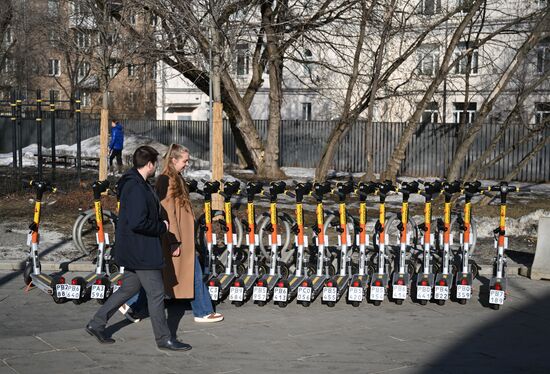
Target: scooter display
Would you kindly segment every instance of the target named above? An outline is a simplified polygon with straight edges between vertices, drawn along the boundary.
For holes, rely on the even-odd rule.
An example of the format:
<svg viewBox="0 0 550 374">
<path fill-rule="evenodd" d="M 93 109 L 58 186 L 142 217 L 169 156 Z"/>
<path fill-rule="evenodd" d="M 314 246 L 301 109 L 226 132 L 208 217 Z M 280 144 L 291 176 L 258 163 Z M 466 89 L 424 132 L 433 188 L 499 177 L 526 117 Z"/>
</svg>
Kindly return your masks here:
<svg viewBox="0 0 550 374">
<path fill-rule="evenodd" d="M 263 195 L 263 183 L 259 182 L 248 182 L 246 186 L 247 206 L 247 220 L 243 219 L 242 222 L 245 228 L 248 251 L 247 274 L 240 276 L 234 280 L 229 292 L 229 299 L 233 305 L 241 306 L 251 297 L 253 286 L 259 277 L 258 256 L 257 252 L 259 239 L 256 230 L 256 221 L 254 199 L 256 195 Z"/>
<path fill-rule="evenodd" d="M 344 183 L 337 183 L 336 188 L 336 192 L 339 202 L 339 210 L 338 245 L 340 250 L 339 261 L 339 271 L 338 275 L 333 276 L 324 283 L 322 294 L 322 300 L 328 307 L 333 307 L 348 290 L 349 283 L 351 276 L 351 268 L 348 256 L 348 248 L 353 245 L 347 227 L 347 212 L 346 197 L 354 191 L 354 185 L 352 181 Z M 352 294 L 352 299 L 356 300 L 360 298 L 362 299 L 362 295 Z M 352 292 L 356 292 L 357 288 Z M 361 288 L 358 292 L 362 292 Z"/>
<path fill-rule="evenodd" d="M 298 289 L 302 283 L 306 280 L 307 276 L 304 265 L 304 252 L 308 245 L 308 238 L 305 233 L 303 210 L 303 198 L 311 193 L 313 186 L 311 182 L 297 183 L 294 189 L 294 194 L 287 192 L 289 196 L 294 195 L 296 202 L 296 223 L 292 228 L 295 238 L 296 253 L 295 270 L 295 274 L 290 276 L 287 280 L 281 279 L 277 284 L 275 288 L 273 297 L 274 303 L 282 307 L 286 307 L 288 303 L 294 299 L 298 293 Z"/>
<path fill-rule="evenodd" d="M 63 303 L 67 301 L 67 294 L 71 292 L 73 287 L 65 283 L 65 278 L 61 276 L 52 276 L 42 273 L 39 256 L 39 247 L 40 239 L 39 228 L 41 220 L 41 211 L 42 199 L 45 192 L 55 193 L 59 191 L 47 181 L 31 181 L 27 184 L 34 188 L 36 192 L 34 203 L 33 221 L 29 226 L 29 233 L 27 237 L 27 244 L 29 247 L 29 253 L 23 273 L 24 281 L 28 288 L 34 286 L 51 296 L 56 303 Z"/>
<path fill-rule="evenodd" d="M 415 284 L 416 298 L 421 305 L 426 305 L 428 301 L 432 299 L 432 292 L 433 290 L 435 277 L 433 273 L 432 254 L 432 249 L 434 242 L 434 236 L 431 231 L 432 207 L 432 200 L 435 195 L 440 193 L 442 189 L 442 185 L 440 181 L 435 181 L 431 183 L 427 182 L 423 182 L 423 188 L 420 193 L 425 199 L 424 218 L 424 222 L 418 226 L 424 232 L 423 237 L 423 248 L 422 271 L 417 274 Z"/>
<path fill-rule="evenodd" d="M 280 261 L 278 248 L 281 246 L 281 238 L 278 233 L 277 224 L 277 200 L 279 195 L 285 193 L 286 184 L 283 180 L 276 182 L 271 182 L 268 193 L 270 198 L 270 223 L 268 224 L 267 231 L 270 232 L 269 238 L 270 256 L 270 263 L 269 274 L 266 274 L 256 281 L 253 291 L 252 299 L 257 305 L 264 306 L 272 297 L 275 286 L 284 276 L 285 273 L 288 277 L 288 268 L 286 264 Z"/>
</svg>

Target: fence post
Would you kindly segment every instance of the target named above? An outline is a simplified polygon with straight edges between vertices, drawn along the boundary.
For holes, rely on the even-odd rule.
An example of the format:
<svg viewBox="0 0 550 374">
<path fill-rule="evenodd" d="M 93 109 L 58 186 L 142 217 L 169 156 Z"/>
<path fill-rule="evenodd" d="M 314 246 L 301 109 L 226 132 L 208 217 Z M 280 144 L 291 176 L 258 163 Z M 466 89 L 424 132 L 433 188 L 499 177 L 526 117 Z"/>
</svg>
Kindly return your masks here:
<svg viewBox="0 0 550 374">
<path fill-rule="evenodd" d="M 50 90 L 50 113 L 51 135 L 51 146 L 52 168 L 52 180 L 55 180 L 56 174 L 56 135 L 55 112 L 55 98 L 54 91 Z"/>
<path fill-rule="evenodd" d="M 81 125 L 81 107 L 80 92 L 78 89 L 75 95 L 75 120 L 76 130 L 77 154 L 76 158 L 77 166 L 77 177 L 80 184 L 81 182 Z"/>
<path fill-rule="evenodd" d="M 14 174 L 18 173 L 17 172 L 17 122 L 16 95 L 15 90 L 12 90 L 10 103 L 11 107 L 11 111 L 12 133 L 12 154 L 13 160 L 12 165 Z"/>
<path fill-rule="evenodd" d="M 37 136 L 37 158 L 38 180 L 42 182 L 42 165 L 43 161 L 42 152 L 42 105 L 41 92 L 39 88 L 36 92 L 36 100 L 37 114 L 36 118 Z"/>
<path fill-rule="evenodd" d="M 16 116 L 17 120 L 17 124 L 18 140 L 17 138 L 18 146 L 18 166 L 19 178 L 21 178 L 23 165 L 22 160 L 22 133 L 22 106 L 21 93 L 22 92 L 18 91 L 16 100 L 17 112 Z"/>
</svg>

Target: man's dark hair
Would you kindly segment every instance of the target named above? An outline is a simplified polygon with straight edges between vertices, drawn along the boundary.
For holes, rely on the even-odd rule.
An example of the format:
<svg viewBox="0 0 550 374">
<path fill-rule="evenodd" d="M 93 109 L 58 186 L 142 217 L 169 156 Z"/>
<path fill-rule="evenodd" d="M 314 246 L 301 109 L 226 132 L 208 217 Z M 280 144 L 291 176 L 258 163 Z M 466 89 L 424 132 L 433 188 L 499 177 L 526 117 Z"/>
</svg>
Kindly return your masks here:
<svg viewBox="0 0 550 374">
<path fill-rule="evenodd" d="M 149 146 L 145 145 L 146 146 L 141 146 L 137 148 L 133 155 L 133 166 L 138 169 L 144 167 L 148 162 L 152 162 L 153 164 L 157 164 L 157 158 L 159 154 L 155 149 Z"/>
</svg>

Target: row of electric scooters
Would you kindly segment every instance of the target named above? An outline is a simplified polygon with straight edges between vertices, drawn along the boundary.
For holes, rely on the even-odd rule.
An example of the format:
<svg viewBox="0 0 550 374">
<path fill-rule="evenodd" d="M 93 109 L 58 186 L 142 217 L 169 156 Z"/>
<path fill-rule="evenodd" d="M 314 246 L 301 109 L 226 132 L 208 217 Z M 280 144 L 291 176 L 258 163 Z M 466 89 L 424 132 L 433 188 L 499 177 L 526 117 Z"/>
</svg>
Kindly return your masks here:
<svg viewBox="0 0 550 374">
<path fill-rule="evenodd" d="M 495 231 L 497 254 L 494 261 L 494 274 L 490 282 L 489 303 L 496 310 L 504 303 L 506 295 L 506 283 L 504 251 L 507 245 L 505 234 L 506 201 L 508 193 L 519 189 L 504 182 L 494 186 L 482 187 L 480 182 L 467 183 L 440 181 L 430 182 L 416 181 L 394 185 L 391 181 L 362 183 L 342 182 L 333 186 L 329 183 L 297 183 L 288 191 L 285 182 L 271 182 L 266 191 L 260 182 L 249 182 L 242 194 L 239 181 L 224 183 L 222 189 L 219 182 L 206 182 L 200 193 L 204 196 L 205 210 L 203 225 L 206 238 L 206 280 L 212 300 L 217 303 L 227 300 L 238 307 L 249 300 L 261 306 L 271 301 L 282 307 L 295 300 L 306 307 L 319 297 L 325 305 L 333 306 L 341 299 L 356 307 L 366 300 L 378 306 L 387 297 L 400 305 L 409 296 L 423 305 L 432 300 L 441 305 L 451 298 L 464 305 L 472 296 L 473 279 L 478 266 L 470 260 L 469 249 L 472 243 L 471 199 L 475 195 L 488 190 L 500 193 L 501 209 L 499 226 Z M 280 252 L 281 240 L 278 228 L 280 222 L 277 207 L 278 195 L 290 195 L 295 198 L 296 216 L 292 230 L 295 238 L 295 253 L 291 264 L 281 261 Z M 385 204 L 386 196 L 391 193 L 399 193 L 402 197 L 402 206 L 397 227 L 400 233 L 397 253 L 394 257 L 393 271 L 390 270 Z M 327 255 L 328 240 L 323 202 L 327 194 L 336 194 L 338 201 L 338 254 L 336 260 Z M 261 240 L 256 233 L 255 198 L 259 195 L 268 195 L 270 202 L 268 230 L 269 258 L 258 258 L 258 248 Z M 219 264 L 220 251 L 213 236 L 211 204 L 211 195 L 219 191 L 224 198 L 224 244 L 225 264 Z M 239 193 L 247 196 L 247 219 L 242 221 L 246 229 L 246 247 L 237 248 L 232 221 L 231 198 Z M 416 228 L 409 217 L 409 196 L 417 193 L 425 198 L 424 222 L 418 226 L 421 232 L 420 248 L 416 248 L 416 242 L 411 243 L 411 232 Z M 460 249 L 456 255 L 451 254 L 451 214 L 453 195 L 465 195 L 464 216 L 457 219 L 460 232 Z M 316 221 L 313 227 L 313 248 L 309 248 L 304 224 L 303 201 L 306 196 L 312 196 L 316 201 Z M 368 195 L 377 195 L 379 199 L 379 217 L 375 225 L 372 246 L 367 233 L 367 199 Z M 349 216 L 345 199 L 353 194 L 359 197 L 359 219 L 355 222 L 357 234 L 353 241 L 349 234 Z M 436 224 L 439 238 L 437 245 L 432 227 L 432 200 L 441 193 L 445 197 L 443 219 Z M 439 260 L 438 271 L 434 272 L 435 259 Z M 459 259 L 453 270 L 451 263 L 453 259 Z M 246 271 L 242 271 L 242 262 L 246 262 Z M 294 271 L 289 275 L 290 265 L 294 266 Z M 332 265 L 335 260 L 337 269 Z"/>
<path fill-rule="evenodd" d="M 505 251 L 507 243 L 505 234 L 506 201 L 508 193 L 519 190 L 505 182 L 489 187 L 482 187 L 480 182 L 465 183 L 440 181 L 431 182 L 415 181 L 395 185 L 389 181 L 360 183 L 342 182 L 336 184 L 304 182 L 295 184 L 289 189 L 284 181 L 272 182 L 267 186 L 260 182 L 248 182 L 244 187 L 240 181 L 204 181 L 200 190 L 197 181 L 188 181 L 189 191 L 201 194 L 204 199 L 204 214 L 198 221 L 199 243 L 204 244 L 205 279 L 213 302 L 218 303 L 226 299 L 238 307 L 250 300 L 261 307 L 271 300 L 282 307 L 295 300 L 303 306 L 308 306 L 319 297 L 325 305 L 332 306 L 342 299 L 356 307 L 366 300 L 378 305 L 387 297 L 399 304 L 410 296 L 422 305 L 433 299 L 440 305 L 451 298 L 465 304 L 472 294 L 472 284 L 477 266 L 470 259 L 469 249 L 472 242 L 471 200 L 474 195 L 488 190 L 500 193 L 501 211 L 499 226 L 495 231 L 497 254 L 494 261 L 494 273 L 490 283 L 489 304 L 497 310 L 506 298 Z M 124 269 L 109 273 L 112 256 L 108 235 L 104 230 L 101 195 L 110 190 L 108 181 L 98 181 L 93 184 L 97 234 L 97 253 L 94 272 L 84 277 L 75 277 L 69 282 L 62 276 L 49 276 L 41 272 L 38 254 L 40 210 L 43 193 L 57 191 L 50 183 L 33 181 L 29 183 L 36 191 L 34 218 L 30 226 L 29 241 L 30 251 L 24 273 L 25 284 L 34 285 L 52 296 L 55 302 L 62 303 L 71 300 L 77 304 L 93 298 L 102 303 L 121 286 Z M 281 260 L 280 216 L 277 210 L 278 197 L 283 194 L 296 198 L 296 215 L 292 230 L 295 244 L 291 263 Z M 392 256 L 386 231 L 385 199 L 389 193 L 399 193 L 402 197 L 401 212 L 398 216 L 399 243 L 397 252 Z M 323 203 L 329 194 L 337 195 L 339 210 L 337 226 L 338 241 L 336 258 L 330 255 Z M 269 252 L 267 256 L 261 255 L 255 208 L 257 196 L 268 196 L 270 205 L 267 222 L 263 227 L 263 236 L 267 232 Z M 247 198 L 247 216 L 241 223 L 245 227 L 246 245 L 238 247 L 231 201 L 236 195 Z M 465 196 L 464 215 L 458 219 L 460 246 L 458 253 L 453 254 L 451 248 L 451 210 L 453 197 L 461 194 Z M 310 195 L 316 202 L 316 221 L 312 228 L 314 240 L 310 247 L 304 223 L 303 200 Z M 218 244 L 214 230 L 212 196 L 216 192 L 224 197 L 223 218 L 218 221 L 224 232 L 223 244 Z M 410 220 L 408 202 L 411 194 L 420 194 L 425 198 L 424 222 L 417 226 Z M 379 216 L 374 228 L 372 246 L 367 233 L 367 198 L 371 194 L 379 197 Z M 436 224 L 437 236 L 432 229 L 432 199 L 442 193 L 445 198 L 443 219 Z M 351 194 L 359 197 L 359 219 L 350 221 L 346 200 Z M 416 248 L 416 240 L 411 241 L 411 234 L 418 228 L 421 232 L 421 248 Z M 350 223 L 356 233 L 354 242 L 350 236 Z"/>
</svg>

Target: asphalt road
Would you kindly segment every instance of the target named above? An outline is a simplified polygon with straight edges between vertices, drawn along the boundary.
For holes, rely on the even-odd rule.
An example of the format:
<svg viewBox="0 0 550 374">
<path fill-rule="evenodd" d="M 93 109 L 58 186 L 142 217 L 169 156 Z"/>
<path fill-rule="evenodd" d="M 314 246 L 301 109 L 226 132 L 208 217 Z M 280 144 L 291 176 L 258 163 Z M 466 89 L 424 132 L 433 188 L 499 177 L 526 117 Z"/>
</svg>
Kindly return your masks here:
<svg viewBox="0 0 550 374">
<path fill-rule="evenodd" d="M 92 301 L 78 306 L 71 303 L 56 305 L 48 295 L 36 289 L 25 292 L 20 274 L 2 272 L 0 280 L 0 373 L 91 373 L 104 372 L 135 373 L 373 373 L 550 373 L 548 354 L 550 329 L 550 283 L 518 277 L 511 278 L 509 284 L 510 294 L 503 307 L 497 311 L 487 308 L 484 290 L 479 283 L 471 301 L 465 305 L 449 302 L 442 307 L 432 303 L 422 307 L 409 301 L 400 306 L 385 301 L 379 308 L 367 303 L 356 308 L 341 302 L 331 309 L 317 301 L 308 309 L 294 303 L 283 309 L 271 304 L 261 307 L 251 304 L 238 308 L 230 304 L 221 304 L 217 309 L 227 317 L 224 322 L 216 324 L 196 324 L 186 303 L 177 303 L 167 307 L 170 326 L 180 339 L 192 345 L 193 350 L 183 353 L 161 352 L 156 349 L 149 320 L 131 325 L 117 312 L 108 331 L 118 341 L 113 345 L 102 346 L 84 331 L 84 326 L 99 305 Z M 77 274 L 66 274 L 67 279 Z"/>
</svg>

